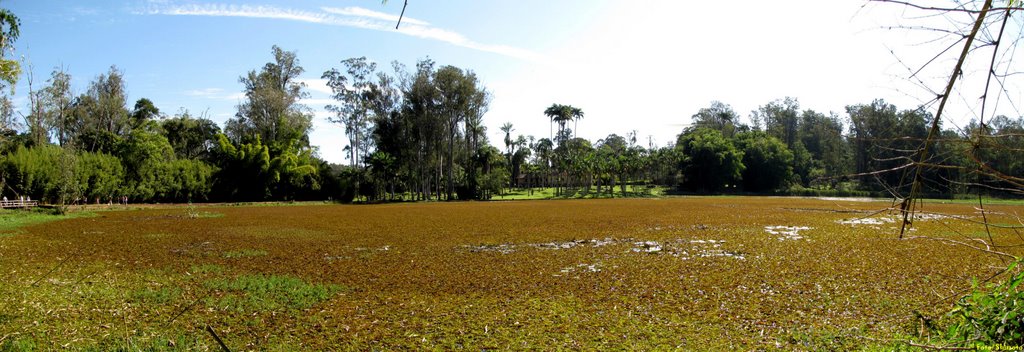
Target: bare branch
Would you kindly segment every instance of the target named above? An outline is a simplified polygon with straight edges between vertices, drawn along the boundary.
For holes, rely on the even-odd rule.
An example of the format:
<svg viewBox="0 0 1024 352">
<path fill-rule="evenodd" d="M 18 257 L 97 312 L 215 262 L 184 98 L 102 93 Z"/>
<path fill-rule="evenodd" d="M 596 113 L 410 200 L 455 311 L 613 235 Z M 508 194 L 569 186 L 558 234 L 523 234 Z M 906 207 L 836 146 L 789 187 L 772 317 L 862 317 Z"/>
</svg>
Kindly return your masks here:
<svg viewBox="0 0 1024 352">
<path fill-rule="evenodd" d="M 928 135 L 920 154 L 919 160 L 923 162 L 928 159 L 928 152 L 934 142 L 932 139 L 939 135 L 939 127 L 943 112 L 950 95 L 969 52 L 974 39 L 977 35 L 992 4 L 992 0 L 986 0 L 981 11 L 978 15 L 973 28 L 968 37 L 956 65 L 949 77 L 949 81 L 946 87 L 945 92 L 938 108 Z M 918 166 L 915 171 L 910 196 L 913 199 L 920 191 L 923 167 Z M 908 217 L 912 215 L 913 209 L 908 202 L 904 202 L 905 207 L 901 209 L 904 217 L 904 221 L 900 233 L 900 238 L 903 237 L 907 229 L 908 221 Z"/>
</svg>

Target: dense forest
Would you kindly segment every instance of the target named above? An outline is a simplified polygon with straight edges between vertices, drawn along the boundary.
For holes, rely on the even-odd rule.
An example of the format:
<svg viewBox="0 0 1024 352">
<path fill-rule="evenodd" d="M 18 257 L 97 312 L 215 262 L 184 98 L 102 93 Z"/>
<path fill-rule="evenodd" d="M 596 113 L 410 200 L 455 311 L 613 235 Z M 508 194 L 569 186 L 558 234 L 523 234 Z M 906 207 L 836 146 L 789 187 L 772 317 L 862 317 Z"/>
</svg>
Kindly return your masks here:
<svg viewBox="0 0 1024 352">
<path fill-rule="evenodd" d="M 537 118 L 547 118 L 553 127 L 549 137 L 515 135 L 512 123 L 503 124 L 504 139 L 497 147 L 487 140 L 483 120 L 490 94 L 472 71 L 421 59 L 411 70 L 396 62 L 389 74 L 364 58 L 345 59 L 340 67 L 323 73 L 337 103 L 326 107 L 334 116 L 329 120 L 343 125 L 348 138 L 348 165 L 334 165 L 321 160 L 309 142 L 312 112 L 299 101 L 308 95 L 297 78 L 304 72 L 295 53 L 273 47 L 273 61 L 240 77 L 246 97 L 224 127 L 184 110 L 168 117 L 149 99 L 139 99 L 129 109 L 123 73 L 114 67 L 96 77 L 81 96 L 71 95 L 71 77 L 60 68 L 53 70 L 44 87 L 31 87 L 29 113 L 15 119 L 9 97 L 4 97 L 1 170 L 4 193 L 63 204 L 108 202 L 127 198 L 133 202 L 237 201 L 330 199 L 344 201 L 488 199 L 510 189 L 554 188 L 559 196 L 638 195 L 657 185 L 686 192 L 707 193 L 736 192 L 803 194 L 880 194 L 905 188 L 908 159 L 926 136 L 932 116 L 922 110 L 902 110 L 881 100 L 846 106 L 847 117 L 802 109 L 792 97 L 769 102 L 752 111 L 746 124 L 729 105 L 716 101 L 695 113 L 674 144 L 660 147 L 638 143 L 636 130 L 592 141 L 574 136 L 572 127 L 585 116 L 581 108 L 560 104 L 538 108 Z M 932 153 L 935 166 L 926 174 L 927 192 L 936 197 L 967 193 L 969 186 L 983 186 L 987 193 L 1000 193 L 998 185 L 976 183 L 969 169 L 991 168 L 1008 175 L 1024 175 L 1024 163 L 1013 155 L 1024 148 L 1024 120 L 998 116 L 983 127 L 976 124 L 946 130 Z M 984 143 L 991 136 L 1018 136 L 991 140 L 1004 144 L 978 156 L 971 144 Z"/>
<path fill-rule="evenodd" d="M 882 194 L 904 188 L 908 158 L 926 136 L 932 116 L 922 110 L 902 110 L 881 100 L 846 107 L 847 117 L 800 109 L 797 99 L 787 98 L 769 102 L 750 113 L 747 125 L 729 105 L 717 101 L 696 112 L 675 143 L 661 148 L 638 143 L 636 130 L 592 141 L 574 136 L 572 127 L 585 116 L 581 108 L 560 104 L 538 109 L 537 118 L 547 118 L 553 127 L 549 138 L 515 135 L 511 122 L 501 126 L 506 138 L 497 147 L 487 140 L 483 121 L 490 95 L 472 71 L 422 60 L 411 70 L 396 62 L 389 74 L 364 58 L 345 59 L 340 67 L 323 73 L 337 103 L 326 107 L 348 134 L 348 165 L 334 165 L 321 160 L 309 142 L 312 114 L 299 100 L 308 96 L 298 78 L 304 72 L 295 53 L 273 47 L 273 61 L 240 77 L 246 97 L 225 127 L 183 111 L 168 117 L 149 99 L 139 99 L 129 108 L 123 74 L 115 66 L 95 78 L 82 95 L 71 96 L 71 76 L 56 68 L 42 87 L 30 87 L 30 107 L 21 120 L 14 118 L 9 97 L 5 97 L 0 164 L 4 193 L 56 203 L 103 203 L 127 198 L 133 202 L 240 201 L 329 199 L 343 201 L 488 199 L 511 188 L 554 188 L 562 196 L 642 194 L 656 184 L 687 192 L 708 193 L 735 192 L 806 194 Z M 947 130 L 933 152 L 936 167 L 927 172 L 928 193 L 938 197 L 966 193 L 970 185 L 980 186 L 965 169 L 992 168 L 1008 175 L 1024 175 L 1024 163 L 1013 155 L 1024 148 L 1024 120 L 1000 116 L 982 127 L 975 124 Z M 987 148 L 986 155 L 972 155 L 971 143 L 984 143 L 989 136 L 1019 136 L 995 139 L 1003 148 Z M 999 193 L 999 185 L 987 185 L 986 193 Z"/>
<path fill-rule="evenodd" d="M 0 67 L 0 187 L 4 196 L 26 197 L 60 205 L 124 201 L 149 202 L 301 200 L 372 201 L 489 199 L 512 189 L 552 189 L 560 197 L 645 195 L 656 185 L 682 192 L 871 195 L 901 194 L 908 186 L 907 172 L 927 135 L 932 116 L 922 109 L 902 110 L 882 100 L 846 106 L 846 116 L 801 109 L 797 100 L 789 97 L 763 104 L 744 121 L 729 105 L 716 101 L 696 112 L 675 143 L 661 147 L 639 144 L 634 130 L 593 141 L 574 136 L 573 129 L 585 115 L 582 108 L 557 103 L 537 109 L 537 118 L 547 118 L 552 126 L 549 137 L 515 135 L 513 123 L 503 124 L 504 139 L 494 144 L 487 140 L 484 120 L 491 95 L 473 71 L 422 59 L 411 69 L 396 61 L 388 71 L 365 58 L 351 58 L 321 74 L 333 92 L 330 121 L 345 126 L 348 165 L 330 164 L 321 159 L 309 140 L 313 114 L 300 100 L 309 96 L 299 78 L 305 71 L 295 54 L 274 46 L 271 61 L 240 76 L 245 98 L 224 126 L 184 109 L 170 116 L 145 97 L 129 105 L 123 73 L 114 66 L 91 81 L 83 94 L 72 95 L 72 78 L 62 67 L 54 69 L 41 88 L 34 83 L 31 67 L 27 73 L 30 105 L 17 118 L 10 94 L 22 73 L 19 61 L 3 58 Z M 943 198 L 980 190 L 991 195 L 1014 195 L 1013 188 L 978 175 L 1024 175 L 1024 161 L 1014 156 L 1024 149 L 1024 119 L 999 116 L 983 125 L 973 123 L 944 130 L 927 163 L 925 193 Z M 1 48 L 5 54 L 18 35 L 18 18 L 4 9 Z"/>
</svg>

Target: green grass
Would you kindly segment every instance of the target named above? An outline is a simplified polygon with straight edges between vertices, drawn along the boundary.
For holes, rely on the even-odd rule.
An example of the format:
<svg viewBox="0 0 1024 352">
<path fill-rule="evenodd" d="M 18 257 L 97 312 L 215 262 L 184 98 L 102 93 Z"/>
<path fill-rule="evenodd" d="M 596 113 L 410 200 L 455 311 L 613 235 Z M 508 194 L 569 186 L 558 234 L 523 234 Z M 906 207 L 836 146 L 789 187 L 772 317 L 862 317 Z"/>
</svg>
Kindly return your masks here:
<svg viewBox="0 0 1024 352">
<path fill-rule="evenodd" d="M 188 213 L 189 218 L 219 218 L 224 216 L 224 214 L 215 212 L 201 211 L 196 212 Z"/>
<path fill-rule="evenodd" d="M 153 352 L 164 351 L 182 351 L 217 350 L 214 341 L 198 330 L 190 335 L 181 335 L 171 338 L 160 336 L 140 336 L 136 335 L 128 337 L 109 335 L 101 340 L 90 345 L 65 349 L 81 351 L 149 351 Z M 0 352 L 10 352 L 44 351 L 55 350 L 58 346 L 53 346 L 46 343 L 41 343 L 30 335 L 21 337 L 11 338 L 0 342 Z M 207 338 L 211 341 L 203 341 Z"/>
<path fill-rule="evenodd" d="M 97 215 L 90 212 L 74 212 L 63 215 L 57 215 L 51 210 L 37 208 L 29 210 L 0 210 L 0 237 L 13 235 L 17 234 L 22 227 L 60 220 L 84 217 L 92 217 Z"/>
<path fill-rule="evenodd" d="M 226 214 L 212 223 L 184 217 L 184 207 L 103 213 L 103 219 L 81 219 L 22 229 L 27 234 L 0 240 L 0 350 L 219 350 L 204 326 L 211 325 L 232 350 L 448 350 L 452 349 L 711 350 L 914 350 L 905 341 L 952 344 L 919 334 L 909 309 L 928 303 L 936 290 L 967 288 L 970 276 L 990 275 L 981 254 L 941 243 L 897 240 L 890 230 L 837 223 L 858 215 L 813 210 L 876 209 L 890 204 L 837 204 L 809 198 L 725 195 L 581 201 L 523 202 L 469 202 L 307 207 L 199 208 Z M 980 234 L 978 227 L 922 220 L 914 226 L 937 237 L 949 233 Z M 809 226 L 804 241 L 779 241 L 764 232 L 767 225 Z M 690 251 L 690 256 L 633 252 L 634 242 L 653 240 L 669 248 Z M 746 260 L 691 255 L 710 248 L 703 240 L 719 240 L 723 250 L 746 252 Z M 609 238 L 611 243 L 552 250 L 548 243 Z M 974 204 L 937 206 L 933 210 L 972 215 Z M 509 253 L 470 250 L 478 244 L 515 248 Z M 992 231 L 998 240 L 1017 240 L 1011 231 Z M 946 310 L 941 306 L 923 313 L 933 318 Z M 1006 214 L 989 218 L 994 222 L 1012 222 Z M 580 265 L 596 265 L 600 271 L 579 270 Z"/>
<path fill-rule="evenodd" d="M 1024 199 L 1004 199 L 983 197 L 982 200 L 984 205 L 1006 205 L 1019 206 L 1024 205 Z M 950 204 L 978 205 L 978 199 L 974 198 L 972 199 L 924 199 L 924 201 L 929 203 Z"/>
<path fill-rule="evenodd" d="M 205 287 L 223 294 L 218 297 L 212 297 L 207 300 L 207 304 L 213 307 L 244 312 L 258 312 L 276 310 L 296 310 L 307 309 L 320 302 L 328 299 L 343 288 L 337 285 L 326 285 L 310 284 L 297 277 L 285 275 L 269 275 L 257 274 L 240 276 L 233 279 L 213 279 L 206 282 Z"/>
<path fill-rule="evenodd" d="M 181 289 L 173 287 L 162 287 L 160 288 L 146 288 L 133 292 L 131 296 L 135 302 L 149 304 L 166 304 L 178 299 L 181 295 Z"/>
<path fill-rule="evenodd" d="M 266 256 L 267 252 L 263 250 L 253 249 L 243 249 L 239 250 L 225 252 L 223 256 L 226 258 L 240 258 L 251 257 Z"/>
<path fill-rule="evenodd" d="M 201 265 L 194 265 L 190 267 L 190 272 L 196 274 L 222 274 L 224 271 L 224 267 L 218 265 L 212 264 L 205 264 Z"/>
<path fill-rule="evenodd" d="M 569 188 L 568 190 L 563 189 L 561 193 L 556 195 L 556 189 L 552 187 L 538 188 L 522 188 L 514 189 L 503 194 L 495 195 L 491 200 L 528 200 L 551 199 L 576 199 L 619 198 L 640 198 L 657 197 L 665 195 L 668 188 L 663 186 L 654 186 L 647 188 L 630 185 L 627 185 L 625 196 L 623 195 L 619 186 L 616 186 L 613 193 L 609 194 L 606 187 L 602 187 L 602 191 L 600 194 L 596 193 L 596 187 L 591 187 L 589 192 L 582 188 L 577 189 Z"/>
</svg>

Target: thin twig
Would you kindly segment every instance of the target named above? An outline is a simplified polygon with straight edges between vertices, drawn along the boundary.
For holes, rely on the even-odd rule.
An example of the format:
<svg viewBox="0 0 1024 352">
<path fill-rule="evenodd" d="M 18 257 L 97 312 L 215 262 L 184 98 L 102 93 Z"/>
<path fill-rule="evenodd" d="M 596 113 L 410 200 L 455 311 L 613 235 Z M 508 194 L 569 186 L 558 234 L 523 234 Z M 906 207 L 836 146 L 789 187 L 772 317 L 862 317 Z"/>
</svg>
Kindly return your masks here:
<svg viewBox="0 0 1024 352">
<path fill-rule="evenodd" d="M 404 17 L 404 13 L 408 4 L 408 0 L 405 0 L 403 6 L 401 13 L 395 28 L 396 30 L 398 29 L 402 19 Z"/>
<path fill-rule="evenodd" d="M 928 158 L 928 152 L 934 142 L 933 139 L 939 135 L 940 123 L 945 106 L 948 101 L 958 76 L 962 71 L 963 64 L 971 50 L 971 46 L 981 27 L 992 4 L 992 0 L 986 0 L 965 43 L 960 56 L 949 78 L 945 91 L 938 107 L 926 140 L 920 152 L 919 161 L 924 163 Z M 913 199 L 920 192 L 922 175 L 924 167 L 918 166 L 915 170 L 909 198 Z M 913 208 L 913 201 L 903 203 L 909 207 L 901 209 L 904 218 L 899 237 L 903 238 L 908 228 L 908 217 L 912 216 Z"/>
<path fill-rule="evenodd" d="M 69 260 L 75 256 L 79 253 L 79 251 L 75 251 L 62 260 L 49 271 L 40 277 L 31 284 L 30 287 L 34 287 L 38 285 L 41 281 L 61 267 Z"/>
<path fill-rule="evenodd" d="M 212 336 L 222 349 L 222 350 L 226 352 L 230 352 L 230 350 L 216 333 L 210 325 L 206 325 L 205 330 Z"/>
<path fill-rule="evenodd" d="M 1019 258 L 1010 254 L 998 251 L 992 250 L 989 248 L 982 248 L 960 241 L 953 240 L 949 239 L 924 236 L 911 236 L 911 237 L 902 238 L 906 240 L 921 239 L 932 240 L 937 241 L 964 246 L 970 248 L 980 251 L 1015 260 Z"/>
</svg>

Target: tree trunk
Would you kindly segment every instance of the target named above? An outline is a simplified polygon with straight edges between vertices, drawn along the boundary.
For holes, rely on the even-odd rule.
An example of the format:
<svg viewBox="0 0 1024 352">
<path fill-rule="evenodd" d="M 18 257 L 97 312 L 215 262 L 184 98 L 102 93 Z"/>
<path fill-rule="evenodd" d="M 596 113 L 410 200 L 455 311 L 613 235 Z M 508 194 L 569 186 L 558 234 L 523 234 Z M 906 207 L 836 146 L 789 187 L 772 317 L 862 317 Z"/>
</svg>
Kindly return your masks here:
<svg viewBox="0 0 1024 352">
<path fill-rule="evenodd" d="M 449 130 L 448 161 L 447 159 L 448 167 L 448 172 L 446 192 L 446 196 L 448 201 L 453 200 L 452 194 L 454 187 L 453 171 L 454 161 L 454 143 L 456 136 L 457 122 L 449 123 Z"/>
</svg>

